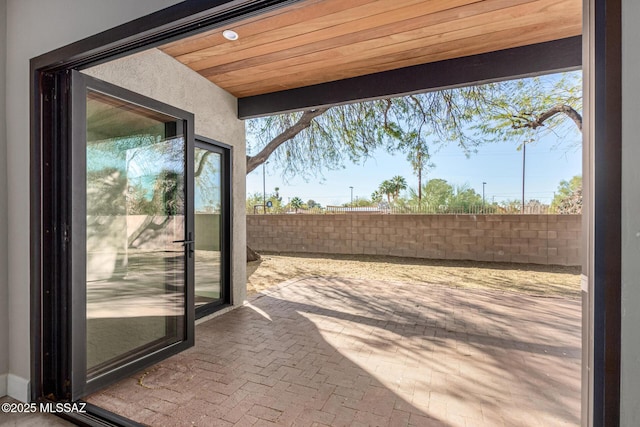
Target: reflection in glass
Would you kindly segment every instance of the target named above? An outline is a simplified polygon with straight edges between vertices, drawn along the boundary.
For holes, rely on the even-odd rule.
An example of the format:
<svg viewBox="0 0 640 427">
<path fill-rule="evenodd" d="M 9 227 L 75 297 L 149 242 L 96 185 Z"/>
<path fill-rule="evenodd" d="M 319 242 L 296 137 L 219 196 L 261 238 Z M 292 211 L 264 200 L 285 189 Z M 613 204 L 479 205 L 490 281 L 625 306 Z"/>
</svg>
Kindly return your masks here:
<svg viewBox="0 0 640 427">
<path fill-rule="evenodd" d="M 181 122 L 172 117 L 95 92 L 90 91 L 87 96 L 86 195 L 87 214 L 86 231 L 87 257 L 86 261 L 87 373 L 88 380 L 142 354 L 184 340 L 184 321 L 185 251 L 181 244 L 172 242 L 185 238 L 184 138 L 179 130 Z"/>
<path fill-rule="evenodd" d="M 222 299 L 221 290 L 221 154 L 196 147 L 195 152 L 195 244 L 196 249 L 195 260 L 195 301 L 196 307 L 209 303 L 218 301 Z"/>
</svg>

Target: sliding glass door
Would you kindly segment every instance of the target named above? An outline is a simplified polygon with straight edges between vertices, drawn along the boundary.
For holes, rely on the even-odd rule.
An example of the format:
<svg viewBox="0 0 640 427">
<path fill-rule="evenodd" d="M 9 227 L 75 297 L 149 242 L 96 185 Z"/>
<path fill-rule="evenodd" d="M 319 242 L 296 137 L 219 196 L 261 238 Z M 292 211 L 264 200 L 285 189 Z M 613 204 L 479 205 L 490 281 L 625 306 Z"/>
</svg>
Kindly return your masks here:
<svg viewBox="0 0 640 427">
<path fill-rule="evenodd" d="M 191 114 L 76 72 L 72 79 L 73 94 L 72 101 L 72 179 L 73 183 L 71 240 L 72 244 L 72 388 L 75 399 L 115 379 L 192 345 L 193 341 L 193 289 L 194 265 L 193 181 L 189 172 L 193 167 L 193 118 Z"/>
</svg>

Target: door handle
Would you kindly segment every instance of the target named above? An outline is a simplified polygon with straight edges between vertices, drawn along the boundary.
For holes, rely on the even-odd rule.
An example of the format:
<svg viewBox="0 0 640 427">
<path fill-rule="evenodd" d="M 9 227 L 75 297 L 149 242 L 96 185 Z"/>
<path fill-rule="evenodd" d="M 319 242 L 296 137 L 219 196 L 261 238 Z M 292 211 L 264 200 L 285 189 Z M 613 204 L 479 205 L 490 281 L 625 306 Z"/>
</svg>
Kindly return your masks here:
<svg viewBox="0 0 640 427">
<path fill-rule="evenodd" d="M 176 243 L 182 243 L 186 250 L 187 248 L 188 250 L 188 254 L 189 258 L 191 258 L 194 251 L 193 246 L 192 246 L 195 242 L 193 239 L 192 233 L 190 232 L 189 231 L 188 238 L 189 239 L 181 240 L 176 240 L 171 242 Z"/>
</svg>

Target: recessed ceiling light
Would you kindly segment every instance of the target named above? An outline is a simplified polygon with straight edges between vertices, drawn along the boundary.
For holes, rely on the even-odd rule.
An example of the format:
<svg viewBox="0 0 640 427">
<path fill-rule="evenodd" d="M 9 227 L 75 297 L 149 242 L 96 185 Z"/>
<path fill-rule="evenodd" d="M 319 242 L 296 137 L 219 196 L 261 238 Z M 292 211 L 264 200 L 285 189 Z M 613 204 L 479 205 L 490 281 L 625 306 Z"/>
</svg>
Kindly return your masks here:
<svg viewBox="0 0 640 427">
<path fill-rule="evenodd" d="M 239 37 L 239 36 L 235 31 L 231 30 L 224 30 L 222 34 L 225 38 L 231 41 L 234 41 L 238 39 Z"/>
</svg>

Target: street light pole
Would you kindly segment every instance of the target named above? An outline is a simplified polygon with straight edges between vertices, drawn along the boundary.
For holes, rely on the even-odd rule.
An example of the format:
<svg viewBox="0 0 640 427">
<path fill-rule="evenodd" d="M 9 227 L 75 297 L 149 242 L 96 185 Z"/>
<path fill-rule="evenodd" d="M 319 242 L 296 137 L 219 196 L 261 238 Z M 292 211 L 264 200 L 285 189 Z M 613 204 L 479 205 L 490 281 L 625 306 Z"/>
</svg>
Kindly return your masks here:
<svg viewBox="0 0 640 427">
<path fill-rule="evenodd" d="M 264 162 L 263 165 L 263 213 L 266 214 L 266 180 L 265 167 L 268 162 Z"/>
<path fill-rule="evenodd" d="M 526 157 L 526 146 L 527 142 L 526 140 L 523 144 L 523 160 L 522 181 L 522 196 L 521 213 L 524 214 L 525 210 L 525 179 Z"/>
<path fill-rule="evenodd" d="M 485 211 L 485 187 L 487 183 L 485 182 L 483 182 L 482 185 L 483 185 L 482 196 L 482 212 L 484 215 Z"/>
<path fill-rule="evenodd" d="M 350 206 L 352 210 L 353 208 L 353 186 L 348 187 L 350 188 L 351 192 L 351 199 Z"/>
</svg>

